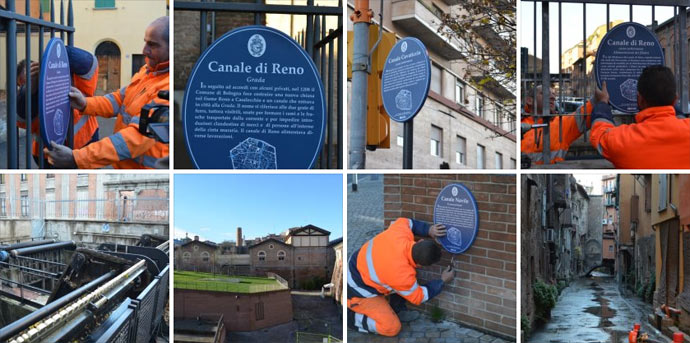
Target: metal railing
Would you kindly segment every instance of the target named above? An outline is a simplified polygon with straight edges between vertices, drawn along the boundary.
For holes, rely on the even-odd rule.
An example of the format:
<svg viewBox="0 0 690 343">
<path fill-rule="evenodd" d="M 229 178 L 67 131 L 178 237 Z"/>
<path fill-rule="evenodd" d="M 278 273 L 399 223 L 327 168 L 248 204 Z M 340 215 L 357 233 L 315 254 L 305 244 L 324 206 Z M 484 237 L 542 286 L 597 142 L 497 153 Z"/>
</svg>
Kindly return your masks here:
<svg viewBox="0 0 690 343">
<path fill-rule="evenodd" d="M 110 222 L 135 222 L 158 223 L 168 223 L 169 209 L 169 199 L 165 198 L 103 199 L 52 200 L 38 199 L 23 197 L 19 198 L 5 197 L 0 197 L 0 219 L 22 219 L 61 220 L 96 220 Z"/>
<path fill-rule="evenodd" d="M 19 169 L 19 138 L 17 126 L 17 46 L 18 28 L 17 23 L 22 23 L 26 40 L 25 57 L 30 60 L 32 44 L 32 32 L 38 32 L 38 39 L 39 63 L 41 62 L 44 48 L 44 36 L 45 30 L 49 30 L 51 39 L 55 36 L 56 32 L 60 34 L 60 38 L 65 42 L 65 34 L 67 38 L 66 45 L 73 46 L 74 23 L 72 0 L 68 0 L 67 9 L 67 25 L 65 25 L 65 8 L 64 1 L 60 0 L 60 11 L 59 24 L 55 22 L 55 0 L 50 0 L 50 21 L 43 20 L 43 9 L 42 2 L 39 2 L 39 18 L 30 17 L 32 0 L 25 0 L 25 15 L 16 13 L 15 0 L 6 0 L 6 9 L 0 8 L 0 32 L 6 33 L 6 48 L 7 55 L 5 63 L 7 71 L 6 90 L 6 110 L 7 114 L 6 123 L 7 127 L 6 140 L 7 144 L 6 155 L 8 169 Z M 32 167 L 32 136 L 31 132 L 32 122 L 31 115 L 26 115 L 26 126 L 27 130 L 24 155 L 27 170 Z M 70 119 L 65 145 L 72 147 L 74 129 L 72 115 Z M 37 137 L 39 145 L 39 166 L 43 169 L 43 148 L 41 139 Z M 27 96 L 25 106 L 25 113 L 32 113 L 30 96 Z M 26 63 L 25 75 L 30 75 L 31 63 Z M 31 94 L 31 82 L 26 83 L 26 93 Z"/>
<path fill-rule="evenodd" d="M 260 0 L 255 3 L 223 2 L 212 2 L 201 0 L 201 2 L 174 1 L 174 11 L 200 11 L 200 52 L 204 51 L 215 38 L 215 12 L 254 13 L 254 25 L 262 25 L 262 14 L 273 14 L 306 15 L 306 29 L 295 37 L 311 57 L 320 73 L 326 94 L 326 107 L 327 111 L 326 122 L 325 141 L 315 167 L 322 169 L 343 168 L 343 102 L 341 87 L 343 78 L 342 72 L 344 48 L 342 14 L 342 1 L 338 1 L 338 7 L 314 6 L 314 0 L 307 0 L 307 5 L 275 5 L 265 4 Z M 339 27 L 335 30 L 326 30 L 326 17 L 337 17 Z"/>
<path fill-rule="evenodd" d="M 323 343 L 325 342 L 330 343 L 342 342 L 342 340 L 337 338 L 330 335 L 313 333 L 297 331 L 296 334 L 296 343 Z"/>
<path fill-rule="evenodd" d="M 521 53 L 521 81 L 523 91 L 527 91 L 530 85 L 558 85 L 557 102 L 563 103 L 565 97 L 563 93 L 564 79 L 569 78 L 573 82 L 572 76 L 565 75 L 561 70 L 563 53 L 562 38 L 562 3 L 582 3 L 582 42 L 581 65 L 573 67 L 579 68 L 582 76 L 578 89 L 583 96 L 582 104 L 584 105 L 593 92 L 594 83 L 592 77 L 588 76 L 586 59 L 588 55 L 587 51 L 597 47 L 588 47 L 587 16 L 587 4 L 606 4 L 606 31 L 610 31 L 610 5 L 629 5 L 629 21 L 633 21 L 633 6 L 640 5 L 651 6 L 652 32 L 659 26 L 656 22 L 656 7 L 661 6 L 674 6 L 673 26 L 674 72 L 678 77 L 678 92 L 683 113 L 688 113 L 688 73 L 687 58 L 688 54 L 687 39 L 687 0 L 569 0 L 557 1 L 535 0 L 520 0 L 524 3 L 533 3 L 533 39 L 532 56 L 528 58 L 528 49 L 523 46 Z M 551 18 L 550 7 L 552 3 L 557 6 L 558 26 L 558 36 L 557 41 L 559 74 L 550 74 L 550 22 Z M 549 113 L 549 101 L 550 87 L 542 87 L 543 103 L 543 113 L 536 113 L 537 106 L 533 106 L 532 117 L 558 117 L 558 121 L 570 114 L 554 113 Z M 562 142 L 563 132 L 552 133 L 547 126 L 542 128 L 543 132 L 543 142 L 542 161 L 551 161 L 550 135 L 557 134 Z M 541 71 L 537 69 L 537 32 L 541 32 Z M 541 3 L 541 28 L 537 24 L 537 3 Z M 533 99 L 537 99 L 537 87 L 533 87 Z M 583 136 L 584 141 L 588 142 L 587 131 Z M 522 23 L 525 28 L 530 23 Z"/>
</svg>

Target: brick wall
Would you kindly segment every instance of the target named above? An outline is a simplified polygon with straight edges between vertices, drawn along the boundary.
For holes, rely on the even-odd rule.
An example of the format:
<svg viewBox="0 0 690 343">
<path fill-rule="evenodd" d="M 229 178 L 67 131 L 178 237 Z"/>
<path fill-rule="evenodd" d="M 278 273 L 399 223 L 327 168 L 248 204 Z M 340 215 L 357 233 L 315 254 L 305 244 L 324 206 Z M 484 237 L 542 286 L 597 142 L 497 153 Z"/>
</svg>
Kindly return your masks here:
<svg viewBox="0 0 690 343">
<path fill-rule="evenodd" d="M 514 175 L 462 175 L 386 174 L 384 178 L 384 218 L 386 226 L 399 217 L 405 217 L 432 222 L 435 199 L 442 188 L 448 184 L 458 182 L 463 184 L 471 190 L 478 203 L 479 215 L 479 231 L 473 246 L 464 253 L 455 257 L 454 267 L 456 274 L 454 281 L 450 284 L 445 285 L 442 293 L 418 308 L 428 312 L 436 305 L 446 313 L 446 319 L 487 332 L 514 339 L 516 335 L 516 184 Z M 444 251 L 440 264 L 418 269 L 417 277 L 423 283 L 440 277 L 443 267 L 449 265 L 452 255 Z"/>
</svg>

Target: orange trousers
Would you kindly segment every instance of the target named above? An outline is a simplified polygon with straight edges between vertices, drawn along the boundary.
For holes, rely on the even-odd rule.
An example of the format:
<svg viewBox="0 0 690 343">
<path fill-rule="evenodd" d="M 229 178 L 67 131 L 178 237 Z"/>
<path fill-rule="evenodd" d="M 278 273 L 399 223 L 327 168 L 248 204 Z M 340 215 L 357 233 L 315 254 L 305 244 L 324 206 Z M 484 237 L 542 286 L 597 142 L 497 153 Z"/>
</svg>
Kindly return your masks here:
<svg viewBox="0 0 690 343">
<path fill-rule="evenodd" d="M 385 296 L 378 296 L 371 298 L 354 298 L 348 299 L 347 305 L 349 309 L 355 312 L 355 326 L 366 331 L 377 333 L 384 336 L 395 336 L 401 331 L 401 323 L 396 313 L 394 312 Z"/>
</svg>

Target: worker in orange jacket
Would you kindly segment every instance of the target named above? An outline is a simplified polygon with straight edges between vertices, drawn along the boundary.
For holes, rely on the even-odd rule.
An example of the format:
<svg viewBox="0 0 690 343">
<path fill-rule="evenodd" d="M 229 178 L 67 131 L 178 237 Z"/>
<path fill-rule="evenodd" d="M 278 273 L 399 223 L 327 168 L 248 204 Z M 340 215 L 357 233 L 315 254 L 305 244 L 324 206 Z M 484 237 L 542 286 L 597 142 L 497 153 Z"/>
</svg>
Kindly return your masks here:
<svg viewBox="0 0 690 343">
<path fill-rule="evenodd" d="M 84 50 L 75 47 L 65 46 L 69 59 L 73 85 L 83 93 L 92 97 L 96 89 L 98 78 L 98 61 L 94 55 Z M 99 127 L 96 117 L 82 115 L 79 111 L 73 110 L 73 116 L 74 130 L 73 143 L 75 149 L 81 148 L 99 139 Z M 17 99 L 17 126 L 26 129 L 25 99 L 26 95 L 26 71 L 25 67 L 26 59 L 18 62 L 17 71 L 18 94 Z M 31 132 L 39 136 L 38 101 L 38 81 L 40 65 L 32 60 L 30 69 L 32 88 L 32 126 Z M 35 161 L 38 165 L 39 143 L 35 139 L 31 150 Z M 46 167 L 51 166 L 46 163 Z"/>
<path fill-rule="evenodd" d="M 169 157 L 169 145 L 139 133 L 139 120 L 142 107 L 148 104 L 168 104 L 167 100 L 158 99 L 158 91 L 169 90 L 169 21 L 167 16 L 154 20 L 146 29 L 143 53 L 146 58 L 146 64 L 133 77 L 129 85 L 104 96 L 86 98 L 79 90 L 73 87 L 69 95 L 71 106 L 90 116 L 117 117 L 113 135 L 80 149 L 73 150 L 61 145 L 53 144 L 53 150 L 45 150 L 50 163 L 59 168 L 100 168 L 111 164 L 115 168 L 137 169 L 142 168 L 154 168 L 158 160 Z"/>
<path fill-rule="evenodd" d="M 551 153 L 549 163 L 553 164 L 564 161 L 570 145 L 586 131 L 591 125 L 589 114 L 591 113 L 592 107 L 592 101 L 587 101 L 584 106 L 580 106 L 577 110 L 570 115 L 563 116 L 560 120 L 554 117 L 539 118 L 543 111 L 543 97 L 542 86 L 537 86 L 537 99 L 536 103 L 537 111 L 537 119 L 535 122 L 533 114 L 534 104 L 533 90 L 527 90 L 525 97 L 525 104 L 522 115 L 521 124 L 530 126 L 538 124 L 548 123 L 550 130 L 550 149 Z M 523 135 L 521 139 L 521 153 L 527 155 L 534 163 L 539 165 L 544 164 L 543 157 L 543 132 L 544 128 L 532 128 Z M 550 89 L 549 104 L 551 114 L 556 113 L 554 91 Z M 559 138 L 559 132 L 562 132 L 562 137 Z M 595 93 L 595 98 L 599 95 Z"/>
<path fill-rule="evenodd" d="M 605 95 L 604 100 L 596 105 L 592 114 L 593 125 L 590 142 L 599 152 L 617 168 L 634 169 L 690 169 L 690 119 L 679 119 L 674 105 L 678 98 L 676 92 L 676 82 L 672 71 L 667 67 L 659 65 L 645 68 L 639 78 L 637 85 L 637 102 L 640 112 L 635 115 L 635 124 L 614 126 L 606 83 L 602 84 L 602 91 Z"/>
<path fill-rule="evenodd" d="M 424 285 L 419 284 L 416 277 L 416 268 L 437 263 L 441 257 L 441 249 L 433 240 L 423 240 L 415 242 L 414 235 L 430 237 L 434 239 L 445 236 L 446 232 L 445 226 L 439 224 L 433 225 L 407 218 L 398 218 L 388 229 L 374 237 L 353 253 L 348 262 L 348 278 L 347 282 L 348 296 L 348 325 L 355 330 L 389 336 L 396 336 L 402 327 L 396 312 L 405 308 L 405 301 L 418 305 L 429 300 L 440 293 L 444 284 L 453 280 L 455 274 L 450 266 L 442 272 L 441 279 L 431 281 Z M 390 303 L 386 300 L 385 295 L 391 295 Z"/>
</svg>

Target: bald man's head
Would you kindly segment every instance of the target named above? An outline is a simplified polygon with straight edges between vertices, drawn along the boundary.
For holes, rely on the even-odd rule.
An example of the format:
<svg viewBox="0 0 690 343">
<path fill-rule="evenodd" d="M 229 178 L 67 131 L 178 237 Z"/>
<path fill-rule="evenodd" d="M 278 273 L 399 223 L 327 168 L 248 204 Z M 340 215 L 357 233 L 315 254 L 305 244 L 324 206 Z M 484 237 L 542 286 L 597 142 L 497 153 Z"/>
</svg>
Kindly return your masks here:
<svg viewBox="0 0 690 343">
<path fill-rule="evenodd" d="M 148 65 L 152 68 L 161 63 L 167 62 L 169 59 L 169 16 L 165 16 L 156 19 L 147 27 L 145 35 L 145 45 L 142 53 L 148 58 Z"/>
</svg>

